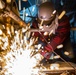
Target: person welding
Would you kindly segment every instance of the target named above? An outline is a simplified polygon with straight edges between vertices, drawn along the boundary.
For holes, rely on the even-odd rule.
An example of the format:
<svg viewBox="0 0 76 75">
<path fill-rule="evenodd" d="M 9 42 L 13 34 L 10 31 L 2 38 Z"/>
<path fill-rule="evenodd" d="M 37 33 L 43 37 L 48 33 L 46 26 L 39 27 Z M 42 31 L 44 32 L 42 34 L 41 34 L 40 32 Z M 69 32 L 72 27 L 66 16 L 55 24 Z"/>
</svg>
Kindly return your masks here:
<svg viewBox="0 0 76 75">
<path fill-rule="evenodd" d="M 31 36 L 36 38 L 37 36 L 39 41 L 38 42 L 39 45 L 41 43 L 42 45 L 41 50 L 40 52 L 42 56 L 46 59 L 50 59 L 50 57 L 53 51 L 54 53 L 54 51 L 57 52 L 61 57 L 65 58 L 65 57 L 67 58 L 67 56 L 63 55 L 63 49 L 64 49 L 65 52 L 66 50 L 70 52 L 67 53 L 69 53 L 69 57 L 73 57 L 72 50 L 72 49 L 69 39 L 70 41 L 70 24 L 69 19 L 65 14 L 65 12 L 64 11 L 61 13 L 64 13 L 63 17 L 62 15 L 60 15 L 61 12 L 57 12 L 57 11 L 54 7 L 53 3 L 51 2 L 45 2 L 41 4 L 40 3 L 38 10 L 38 18 L 37 16 L 36 20 L 33 21 L 31 28 L 38 29 L 40 30 L 33 32 Z M 58 45 L 62 45 L 60 46 L 64 48 L 61 48 L 59 48 L 61 47 Z M 69 59 L 65 59 L 67 60 Z"/>
</svg>

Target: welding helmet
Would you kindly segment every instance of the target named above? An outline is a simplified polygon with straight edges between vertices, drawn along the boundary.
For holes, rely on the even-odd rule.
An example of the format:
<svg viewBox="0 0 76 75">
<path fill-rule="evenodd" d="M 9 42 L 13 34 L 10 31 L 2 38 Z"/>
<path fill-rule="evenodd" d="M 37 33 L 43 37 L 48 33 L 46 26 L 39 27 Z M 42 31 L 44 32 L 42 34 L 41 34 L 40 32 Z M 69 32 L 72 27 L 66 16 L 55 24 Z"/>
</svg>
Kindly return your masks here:
<svg viewBox="0 0 76 75">
<path fill-rule="evenodd" d="M 52 2 L 46 2 L 42 3 L 39 7 L 38 14 L 38 23 L 40 24 L 43 19 L 43 25 L 46 24 L 44 25 L 49 24 L 55 19 L 56 15 L 56 11 Z"/>
</svg>

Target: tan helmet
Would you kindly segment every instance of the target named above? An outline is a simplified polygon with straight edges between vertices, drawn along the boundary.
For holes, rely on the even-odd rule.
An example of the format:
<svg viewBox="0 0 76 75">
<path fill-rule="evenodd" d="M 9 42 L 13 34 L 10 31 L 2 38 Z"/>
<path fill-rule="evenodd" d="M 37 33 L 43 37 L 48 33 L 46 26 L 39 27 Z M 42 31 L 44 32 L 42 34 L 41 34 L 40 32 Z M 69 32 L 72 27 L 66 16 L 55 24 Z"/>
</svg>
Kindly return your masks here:
<svg viewBox="0 0 76 75">
<path fill-rule="evenodd" d="M 43 26 L 45 23 L 45 25 L 50 23 L 54 20 L 56 15 L 56 11 L 52 2 L 44 2 L 46 3 L 42 3 L 39 7 L 38 14 L 38 21 L 40 24 L 42 19 L 43 21 Z"/>
</svg>

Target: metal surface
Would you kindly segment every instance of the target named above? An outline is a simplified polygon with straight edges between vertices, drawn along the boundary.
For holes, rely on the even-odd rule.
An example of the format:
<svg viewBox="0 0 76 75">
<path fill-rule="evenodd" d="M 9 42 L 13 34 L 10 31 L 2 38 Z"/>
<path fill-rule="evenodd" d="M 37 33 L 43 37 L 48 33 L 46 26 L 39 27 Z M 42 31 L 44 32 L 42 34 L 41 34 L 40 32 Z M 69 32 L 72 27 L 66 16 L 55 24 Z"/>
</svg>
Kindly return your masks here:
<svg viewBox="0 0 76 75">
<path fill-rule="evenodd" d="M 57 62 L 52 64 L 56 64 L 56 63 L 60 65 L 58 69 L 55 69 L 51 70 L 50 67 L 51 64 L 49 64 L 49 68 L 47 69 L 43 69 L 40 71 L 46 73 L 44 74 L 55 75 L 63 75 L 64 72 L 66 72 L 66 74 L 64 74 L 64 75 L 68 74 L 67 75 L 73 75 L 71 74 L 75 75 L 76 75 L 76 71 L 71 67 L 64 62 Z M 69 62 L 67 63 L 71 63 L 75 68 L 76 70 L 76 64 Z M 69 74 L 67 73 L 71 73 Z"/>
</svg>

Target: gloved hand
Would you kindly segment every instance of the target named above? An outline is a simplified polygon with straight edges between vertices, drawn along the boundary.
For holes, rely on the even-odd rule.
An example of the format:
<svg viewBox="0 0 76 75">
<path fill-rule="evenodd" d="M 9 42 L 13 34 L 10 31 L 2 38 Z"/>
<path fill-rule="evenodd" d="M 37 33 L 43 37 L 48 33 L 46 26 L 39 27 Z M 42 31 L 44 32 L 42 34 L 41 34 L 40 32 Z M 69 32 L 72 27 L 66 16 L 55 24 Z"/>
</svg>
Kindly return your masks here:
<svg viewBox="0 0 76 75">
<path fill-rule="evenodd" d="M 45 45 L 43 49 L 41 49 L 41 52 L 40 52 L 43 57 L 47 59 L 51 59 L 49 58 L 51 57 L 53 48 L 52 47 L 50 44 L 46 44 L 48 45 Z"/>
<path fill-rule="evenodd" d="M 41 50 L 40 54 L 44 57 L 44 58 L 49 59 L 51 55 L 51 52 L 48 52 L 44 50 Z"/>
</svg>

